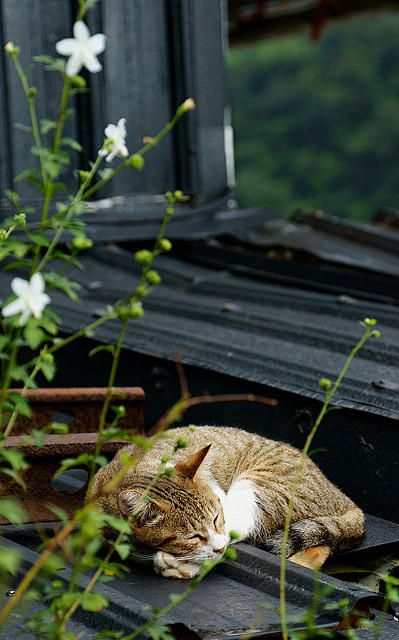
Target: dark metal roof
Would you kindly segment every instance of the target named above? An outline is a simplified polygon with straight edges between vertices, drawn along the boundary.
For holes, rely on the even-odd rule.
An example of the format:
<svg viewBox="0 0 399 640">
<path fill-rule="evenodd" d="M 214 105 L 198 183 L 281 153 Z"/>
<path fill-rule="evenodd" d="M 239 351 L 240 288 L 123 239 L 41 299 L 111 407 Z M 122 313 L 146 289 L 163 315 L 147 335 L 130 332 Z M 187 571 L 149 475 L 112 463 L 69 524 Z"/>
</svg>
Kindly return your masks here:
<svg viewBox="0 0 399 640">
<path fill-rule="evenodd" d="M 207 640 L 240 637 L 257 615 L 261 603 L 266 603 L 263 618 L 258 624 L 257 636 L 266 638 L 279 629 L 279 559 L 266 551 L 241 543 L 236 546 L 238 553 L 236 560 L 218 566 L 191 595 L 162 618 L 163 624 L 182 625 L 183 638 L 197 638 Z M 84 632 L 84 638 L 91 638 L 103 629 L 133 631 L 151 617 L 151 612 L 143 609 L 143 605 L 151 605 L 161 608 L 168 604 L 170 595 L 184 591 L 188 583 L 156 576 L 151 567 L 134 565 L 124 579 L 116 578 L 111 582 L 96 587 L 96 591 L 103 594 L 109 600 L 109 607 L 93 613 L 78 609 L 72 619 L 70 629 L 76 633 Z M 342 581 L 319 573 L 319 588 L 334 587 L 323 599 L 323 603 L 316 615 L 317 625 L 333 628 L 338 625 L 342 617 L 337 610 L 328 611 L 323 606 L 347 597 L 351 607 L 367 604 L 373 608 L 382 605 L 383 599 L 374 597 L 371 592 Z M 289 562 L 287 569 L 286 597 L 290 628 L 300 628 L 303 609 L 312 605 L 315 575 L 309 570 Z M 25 559 L 15 580 L 16 584 L 38 556 L 35 550 L 40 540 L 31 525 L 20 530 L 10 527 L 5 532 L 5 543 L 12 546 Z M 394 610 L 390 609 L 382 631 L 381 640 L 392 640 L 397 632 L 398 622 L 393 619 Z M 2 639 L 10 640 L 23 628 L 20 619 L 13 616 L 12 628 L 2 632 Z M 57 572 L 60 579 L 68 581 L 71 569 L 66 561 L 65 567 Z M 92 576 L 88 570 L 78 581 L 84 589 Z M 41 608 L 40 604 L 30 605 L 30 613 Z M 44 580 L 40 579 L 35 585 L 39 592 Z M 367 632 L 359 631 L 359 638 L 367 638 Z M 31 640 L 31 636 L 26 634 L 27 640 Z"/>
<path fill-rule="evenodd" d="M 145 299 L 145 317 L 130 323 L 126 336 L 125 348 L 173 361 L 175 348 L 179 350 L 183 364 L 193 365 L 313 398 L 322 398 L 316 383 L 321 376 L 335 378 L 348 354 L 363 332 L 357 322 L 367 316 L 376 318 L 383 336 L 377 340 L 369 340 L 352 364 L 337 395 L 339 405 L 397 419 L 399 415 L 399 290 L 395 276 L 399 269 L 399 256 L 378 247 L 362 246 L 310 226 L 302 227 L 278 218 L 270 212 L 250 211 L 238 213 L 222 212 L 201 220 L 176 218 L 167 235 L 176 241 L 174 255 L 161 255 L 156 265 L 162 277 L 162 284 Z M 65 296 L 52 291 L 53 309 L 62 316 L 64 332 L 73 332 L 104 313 L 107 305 L 124 296 L 127 290 L 134 289 L 140 270 L 130 249 L 110 244 L 91 251 L 83 257 L 84 271 L 76 270 L 72 277 L 82 285 L 80 305 L 72 305 Z M 115 321 L 104 325 L 96 331 L 96 340 L 114 343 L 119 324 Z M 156 225 L 151 222 L 147 225 L 130 226 L 131 238 L 135 232 L 137 241 L 148 240 L 149 233 L 154 233 Z M 299 251 L 299 260 L 293 253 L 288 260 L 267 257 L 267 251 L 272 247 Z M 6 297 L 14 272 L 2 273 L 0 296 Z M 304 253 L 317 258 L 316 264 L 300 258 Z M 393 232 L 392 243 L 397 242 L 398 232 Z M 337 245 L 346 248 L 338 254 Z"/>
</svg>

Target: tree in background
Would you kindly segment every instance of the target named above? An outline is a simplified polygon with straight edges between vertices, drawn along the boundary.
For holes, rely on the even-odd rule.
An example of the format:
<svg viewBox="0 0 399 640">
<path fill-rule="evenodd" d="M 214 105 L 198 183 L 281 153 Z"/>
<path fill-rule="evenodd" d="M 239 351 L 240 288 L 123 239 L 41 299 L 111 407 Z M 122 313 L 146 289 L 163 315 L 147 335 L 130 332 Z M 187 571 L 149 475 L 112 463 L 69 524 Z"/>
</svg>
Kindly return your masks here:
<svg viewBox="0 0 399 640">
<path fill-rule="evenodd" d="M 399 14 L 387 14 L 328 25 L 318 43 L 311 42 L 307 33 L 274 38 L 231 50 L 229 64 L 229 99 L 233 109 L 233 118 L 239 203 L 242 207 L 258 205 L 270 207 L 286 216 L 299 207 L 321 208 L 328 213 L 360 220 L 369 218 L 375 209 L 381 206 L 399 207 L 399 175 L 396 165 L 399 147 Z"/>
</svg>

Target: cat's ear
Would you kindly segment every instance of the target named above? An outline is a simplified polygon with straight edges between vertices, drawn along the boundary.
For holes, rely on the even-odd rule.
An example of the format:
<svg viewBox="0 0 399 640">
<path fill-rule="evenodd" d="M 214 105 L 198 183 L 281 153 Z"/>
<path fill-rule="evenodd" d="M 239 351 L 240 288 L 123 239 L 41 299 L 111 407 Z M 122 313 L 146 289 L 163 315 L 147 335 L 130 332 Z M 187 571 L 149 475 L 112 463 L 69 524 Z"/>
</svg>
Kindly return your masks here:
<svg viewBox="0 0 399 640">
<path fill-rule="evenodd" d="M 135 512 L 135 516 L 131 521 L 131 526 L 142 526 L 146 523 L 154 521 L 168 510 L 169 506 L 166 502 L 152 499 L 148 496 L 142 497 L 144 492 L 134 489 L 121 491 L 118 496 L 118 506 L 121 512 L 125 516 L 130 516 Z"/>
<path fill-rule="evenodd" d="M 180 462 L 175 465 L 175 470 L 181 474 L 191 479 L 193 479 L 203 461 L 211 446 L 211 443 L 209 445 L 200 450 L 184 461 Z"/>
</svg>

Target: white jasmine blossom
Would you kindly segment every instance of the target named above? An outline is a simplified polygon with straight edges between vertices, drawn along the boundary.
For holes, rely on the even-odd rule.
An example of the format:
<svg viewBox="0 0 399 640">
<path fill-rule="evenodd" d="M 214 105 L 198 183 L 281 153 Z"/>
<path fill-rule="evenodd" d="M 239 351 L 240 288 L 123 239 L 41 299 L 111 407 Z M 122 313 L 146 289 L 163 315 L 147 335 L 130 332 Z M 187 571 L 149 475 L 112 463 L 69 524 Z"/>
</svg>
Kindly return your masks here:
<svg viewBox="0 0 399 640">
<path fill-rule="evenodd" d="M 101 149 L 98 153 L 102 156 L 107 156 L 105 161 L 111 162 L 115 156 L 127 157 L 129 153 L 125 143 L 127 133 L 125 125 L 126 119 L 121 117 L 116 125 L 110 124 L 105 128 L 104 132 L 108 142 L 105 148 Z"/>
<path fill-rule="evenodd" d="M 51 302 L 50 296 L 44 292 L 45 288 L 45 283 L 42 274 L 38 272 L 31 277 L 30 281 L 17 277 L 12 280 L 11 285 L 11 289 L 17 298 L 5 306 L 2 310 L 2 315 L 5 317 L 13 316 L 21 312 L 21 315 L 18 324 L 24 326 L 31 315 L 37 318 L 41 318 L 44 307 Z"/>
<path fill-rule="evenodd" d="M 83 21 L 76 21 L 73 27 L 73 32 L 74 38 L 68 38 L 58 41 L 55 46 L 56 52 L 62 55 L 70 56 L 67 62 L 65 72 L 70 77 L 76 76 L 83 67 L 87 68 L 90 72 L 94 73 L 99 71 L 103 68 L 96 56 L 104 51 L 106 43 L 106 35 L 99 33 L 91 36 L 88 28 Z"/>
</svg>

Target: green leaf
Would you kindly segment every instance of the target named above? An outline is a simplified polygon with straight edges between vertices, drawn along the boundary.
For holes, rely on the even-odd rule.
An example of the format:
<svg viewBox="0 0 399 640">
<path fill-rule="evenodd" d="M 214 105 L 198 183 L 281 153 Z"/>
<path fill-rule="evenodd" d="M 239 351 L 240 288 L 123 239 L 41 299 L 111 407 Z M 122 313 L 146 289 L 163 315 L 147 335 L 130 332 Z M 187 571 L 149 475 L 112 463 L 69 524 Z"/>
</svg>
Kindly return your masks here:
<svg viewBox="0 0 399 640">
<path fill-rule="evenodd" d="M 69 431 L 69 425 L 64 423 L 62 423 L 52 422 L 47 428 L 48 431 L 54 431 L 54 432 L 62 435 L 66 435 Z"/>
<path fill-rule="evenodd" d="M 37 178 L 40 174 L 38 170 L 32 169 L 34 170 L 31 169 L 20 172 L 17 176 L 14 177 L 14 182 L 16 183 L 31 177 L 33 177 Z"/>
<path fill-rule="evenodd" d="M 6 189 L 5 192 L 4 192 L 8 200 L 9 200 L 14 204 L 15 204 L 19 203 L 20 199 L 18 193 L 12 190 L 8 189 Z"/>
<path fill-rule="evenodd" d="M 91 357 L 98 353 L 102 351 L 105 351 L 110 352 L 113 356 L 115 352 L 115 345 L 99 345 L 90 351 L 88 355 Z"/>
<path fill-rule="evenodd" d="M 52 381 L 54 378 L 56 371 L 56 365 L 53 363 L 44 361 L 40 361 L 40 369 L 47 381 Z"/>
<path fill-rule="evenodd" d="M 64 72 L 65 70 L 66 61 L 59 59 L 53 58 L 47 55 L 40 55 L 38 56 L 34 56 L 33 59 L 36 62 L 44 64 L 46 70 L 53 71 Z"/>
<path fill-rule="evenodd" d="M 42 119 L 40 122 L 40 129 L 42 134 L 44 135 L 46 134 L 53 129 L 57 128 L 57 123 L 58 122 L 47 119 Z"/>
<path fill-rule="evenodd" d="M 105 607 L 107 607 L 109 603 L 103 596 L 97 593 L 90 592 L 82 594 L 82 600 L 81 605 L 84 610 L 91 611 L 99 611 Z"/>
<path fill-rule="evenodd" d="M 53 322 L 45 315 L 44 315 L 39 319 L 38 320 L 38 325 L 42 326 L 48 333 L 52 335 L 56 335 L 58 333 L 58 329 L 57 325 Z"/>
<path fill-rule="evenodd" d="M 14 409 L 17 413 L 25 416 L 30 418 L 32 414 L 31 409 L 27 401 L 20 393 L 16 392 L 9 392 L 8 397 L 14 402 Z"/>
<path fill-rule="evenodd" d="M 31 349 L 33 350 L 37 349 L 40 344 L 45 340 L 46 336 L 43 330 L 39 328 L 35 322 L 29 322 L 29 320 L 24 329 L 23 333 L 24 337 L 28 344 Z"/>
<path fill-rule="evenodd" d="M 129 523 L 123 518 L 119 518 L 108 514 L 104 514 L 104 521 L 110 526 L 114 529 L 120 532 L 128 534 L 132 531 Z"/>
<path fill-rule="evenodd" d="M 18 472 L 27 468 L 28 464 L 25 459 L 22 453 L 18 450 L 9 448 L 1 447 L 0 451 L 2 460 L 6 462 L 11 466 L 14 471 Z"/>
<path fill-rule="evenodd" d="M 30 134 L 31 135 L 33 135 L 33 131 L 32 127 L 19 123 L 13 123 L 14 128 L 18 129 Z"/>
<path fill-rule="evenodd" d="M 50 160 L 46 159 L 45 161 L 44 159 L 44 166 L 47 172 L 51 179 L 54 179 L 59 175 L 61 168 L 60 164 L 55 160 Z"/>
<path fill-rule="evenodd" d="M 171 632 L 169 627 L 160 623 L 153 623 L 147 630 L 152 639 L 153 640 L 174 640 L 174 637 Z"/>
<path fill-rule="evenodd" d="M 5 335 L 0 335 L 0 351 L 3 351 L 5 346 L 6 346 L 9 340 L 9 336 Z"/>
<path fill-rule="evenodd" d="M 0 471 L 1 473 L 9 476 L 13 479 L 15 483 L 22 487 L 25 492 L 27 489 L 26 485 L 22 478 L 18 475 L 20 474 L 13 469 L 12 469 L 5 467 L 0 467 Z"/>
<path fill-rule="evenodd" d="M 48 239 L 44 234 L 40 233 L 33 233 L 35 234 L 31 234 L 31 239 L 33 243 L 43 247 L 49 247 L 50 243 Z"/>
<path fill-rule="evenodd" d="M 118 543 L 114 545 L 115 551 L 118 553 L 122 560 L 123 560 L 127 559 L 130 553 L 131 549 L 130 545 L 127 543 Z"/>
<path fill-rule="evenodd" d="M 20 380 L 24 382 L 28 388 L 36 389 L 38 385 L 36 383 L 28 374 L 25 369 L 21 366 L 15 366 L 10 369 L 10 374 L 13 380 L 19 381 Z"/>
<path fill-rule="evenodd" d="M 12 497 L 5 497 L 0 499 L 0 515 L 13 524 L 19 524 L 23 523 L 26 515 L 20 504 Z"/>
<path fill-rule="evenodd" d="M 79 302 L 79 297 L 76 292 L 76 291 L 81 289 L 81 285 L 77 283 L 70 280 L 66 277 L 61 275 L 56 272 L 48 272 L 44 274 L 44 279 L 47 284 L 57 288 L 63 291 L 75 302 Z"/>
<path fill-rule="evenodd" d="M 45 434 L 43 431 L 40 431 L 36 429 L 32 429 L 30 434 L 24 437 L 23 440 L 28 444 L 34 444 L 40 448 L 42 448 L 44 444 Z"/>
<path fill-rule="evenodd" d="M 26 267 L 30 268 L 31 266 L 31 262 L 27 260 L 16 260 L 11 263 L 7 265 L 2 268 L 3 271 L 8 271 L 14 268 Z"/>
<path fill-rule="evenodd" d="M 4 571 L 14 575 L 16 574 L 21 559 L 17 552 L 13 549 L 9 547 L 4 546 L 0 546 L 0 568 Z"/>
<path fill-rule="evenodd" d="M 61 139 L 61 145 L 63 145 L 68 146 L 75 150 L 79 152 L 83 152 L 83 147 L 75 140 L 69 137 L 65 137 Z"/>
</svg>

